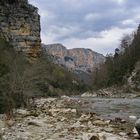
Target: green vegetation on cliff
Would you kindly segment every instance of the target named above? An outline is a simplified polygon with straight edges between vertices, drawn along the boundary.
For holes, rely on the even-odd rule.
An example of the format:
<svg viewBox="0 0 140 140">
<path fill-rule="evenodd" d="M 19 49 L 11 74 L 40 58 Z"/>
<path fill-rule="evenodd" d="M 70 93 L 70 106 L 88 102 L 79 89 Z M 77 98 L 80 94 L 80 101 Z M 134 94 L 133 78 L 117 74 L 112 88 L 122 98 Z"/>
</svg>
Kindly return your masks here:
<svg viewBox="0 0 140 140">
<path fill-rule="evenodd" d="M 29 98 L 38 96 L 40 97 L 45 96 L 56 96 L 69 94 L 81 92 L 86 90 L 86 86 L 74 75 L 66 70 L 50 62 L 46 55 L 42 53 L 41 57 L 36 60 L 35 62 L 31 63 L 28 61 L 26 54 L 25 56 L 23 52 L 17 52 L 14 48 L 14 47 L 2 39 L 0 39 L 0 112 L 3 112 L 13 107 L 17 107 L 24 106 L 28 105 L 28 100 Z"/>
<path fill-rule="evenodd" d="M 115 51 L 115 55 L 108 56 L 107 55 L 105 64 L 102 65 L 101 68 L 96 70 L 93 75 L 94 79 L 93 80 L 94 87 L 98 89 L 99 88 L 106 87 L 114 85 L 122 85 L 126 83 L 128 78 L 131 74 L 135 67 L 138 61 L 140 61 L 140 25 L 137 30 L 137 32 L 135 32 L 133 38 L 131 36 L 132 41 L 130 44 L 129 41 L 127 38 L 128 37 L 124 37 L 121 42 L 121 46 L 118 50 L 118 47 Z M 140 81 L 140 79 L 136 79 L 139 81 Z"/>
</svg>

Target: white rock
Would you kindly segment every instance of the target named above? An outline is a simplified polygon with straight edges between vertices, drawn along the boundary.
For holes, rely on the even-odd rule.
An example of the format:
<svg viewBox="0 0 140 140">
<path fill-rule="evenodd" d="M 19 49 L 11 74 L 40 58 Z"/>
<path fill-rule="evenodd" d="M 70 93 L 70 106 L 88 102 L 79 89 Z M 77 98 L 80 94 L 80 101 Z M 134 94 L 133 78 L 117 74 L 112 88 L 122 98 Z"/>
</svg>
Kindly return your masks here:
<svg viewBox="0 0 140 140">
<path fill-rule="evenodd" d="M 71 97 L 64 95 L 60 97 L 63 99 L 69 99 Z"/>
<path fill-rule="evenodd" d="M 17 109 L 16 112 L 17 114 L 25 116 L 23 115 L 29 115 L 29 111 L 28 111 L 24 109 Z"/>
<path fill-rule="evenodd" d="M 7 129 L 5 128 L 1 128 L 1 131 L 5 131 Z"/>
<path fill-rule="evenodd" d="M 135 123 L 135 127 L 139 135 L 140 135 L 140 119 L 138 119 Z"/>
<path fill-rule="evenodd" d="M 81 97 L 97 97 L 97 94 L 93 94 L 88 92 L 86 92 L 82 94 Z"/>
<path fill-rule="evenodd" d="M 138 118 L 135 116 L 129 116 L 130 121 L 131 120 L 135 120 L 134 121 Z"/>
<path fill-rule="evenodd" d="M 135 116 L 129 116 L 129 120 L 132 124 L 136 124 L 135 123 L 137 119 L 137 117 Z"/>
<path fill-rule="evenodd" d="M 134 135 L 135 134 L 139 134 L 138 133 L 136 129 L 135 127 L 133 130 Z"/>
<path fill-rule="evenodd" d="M 126 133 L 122 132 L 120 132 L 119 135 L 122 136 L 126 136 Z"/>
<path fill-rule="evenodd" d="M 74 128 L 83 127 L 83 124 L 82 126 L 78 120 L 77 122 L 72 125 L 71 127 Z"/>
<path fill-rule="evenodd" d="M 73 113 L 76 113 L 78 111 L 75 109 L 71 109 L 72 114 Z"/>
<path fill-rule="evenodd" d="M 49 102 L 52 102 L 56 100 L 58 98 L 47 98 L 48 103 Z"/>
</svg>

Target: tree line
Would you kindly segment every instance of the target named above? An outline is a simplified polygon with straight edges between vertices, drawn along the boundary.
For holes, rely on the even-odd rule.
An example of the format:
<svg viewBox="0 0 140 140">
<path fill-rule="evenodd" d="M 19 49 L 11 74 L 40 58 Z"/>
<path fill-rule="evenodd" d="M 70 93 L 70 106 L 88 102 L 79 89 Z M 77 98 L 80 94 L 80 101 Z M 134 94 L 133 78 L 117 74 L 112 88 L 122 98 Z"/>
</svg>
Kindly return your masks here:
<svg viewBox="0 0 140 140">
<path fill-rule="evenodd" d="M 136 64 L 140 59 L 140 25 L 139 25 L 137 30 L 134 34 L 130 36 L 128 35 L 124 36 L 122 40 L 121 41 L 120 48 L 116 48 L 115 50 L 115 54 L 113 55 L 108 55 L 106 56 L 106 60 L 104 64 L 100 66 L 100 68 L 95 70 L 93 74 L 93 85 L 95 89 L 103 88 L 104 87 L 108 87 L 114 85 L 118 85 L 118 86 L 122 85 L 126 83 L 127 79 L 130 75 Z M 140 82 L 140 79 L 139 80 Z"/>
<path fill-rule="evenodd" d="M 27 57 L 23 52 L 19 52 L 15 51 L 14 47 L 9 44 L 9 43 L 2 39 L 0 39 L 0 113 L 7 112 L 13 108 L 16 107 L 23 107 L 28 106 L 29 102 L 28 102 L 30 98 L 34 97 L 38 97 L 59 96 L 69 94 L 77 94 L 83 91 L 86 91 L 86 87 L 84 83 L 77 78 L 76 76 L 65 69 L 58 66 L 58 65 L 54 64 L 49 60 L 47 55 L 42 52 L 41 56 L 35 61 L 31 63 Z"/>
</svg>

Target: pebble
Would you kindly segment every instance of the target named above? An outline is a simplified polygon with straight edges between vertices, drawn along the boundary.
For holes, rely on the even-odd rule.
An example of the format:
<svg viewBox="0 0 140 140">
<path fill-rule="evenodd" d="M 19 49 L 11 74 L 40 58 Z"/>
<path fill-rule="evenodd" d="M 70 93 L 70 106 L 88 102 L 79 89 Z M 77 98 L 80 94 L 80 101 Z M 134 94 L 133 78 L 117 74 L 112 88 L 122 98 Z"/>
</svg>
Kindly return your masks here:
<svg viewBox="0 0 140 140">
<path fill-rule="evenodd" d="M 5 132 L 3 133 L 2 134 L 2 140 L 55 140 L 53 139 L 60 140 L 74 140 L 78 139 L 85 140 L 103 140 L 104 136 L 108 140 L 127 140 L 123 137 L 126 133 L 115 134 L 111 125 L 110 126 L 110 121 L 106 121 L 99 119 L 97 121 L 97 117 L 95 113 L 94 116 L 89 114 L 81 113 L 80 116 L 77 114 L 77 110 L 66 107 L 65 108 L 64 102 L 69 102 L 68 97 L 65 99 L 63 98 L 55 100 L 51 99 L 47 100 L 48 99 L 40 99 L 42 100 L 37 99 L 37 106 L 36 110 L 40 113 L 37 117 L 27 115 L 26 117 L 22 117 L 24 115 L 22 114 L 26 114 L 26 110 L 20 110 L 20 113 L 18 113 L 18 118 L 21 118 L 13 124 L 12 128 L 4 127 L 0 128 Z M 48 115 L 45 112 L 41 111 L 44 106 Z M 52 115 L 49 114 L 52 113 Z M 45 113 L 45 118 L 44 116 Z"/>
</svg>

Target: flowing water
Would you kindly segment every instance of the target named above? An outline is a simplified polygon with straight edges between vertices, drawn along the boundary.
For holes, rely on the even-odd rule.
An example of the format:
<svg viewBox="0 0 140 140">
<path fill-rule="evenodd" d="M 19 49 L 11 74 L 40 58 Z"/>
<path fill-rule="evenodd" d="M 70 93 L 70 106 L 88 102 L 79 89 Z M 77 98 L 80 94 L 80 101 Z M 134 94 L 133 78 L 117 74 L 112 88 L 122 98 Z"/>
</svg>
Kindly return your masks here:
<svg viewBox="0 0 140 140">
<path fill-rule="evenodd" d="M 140 98 L 131 99 L 125 98 L 90 98 L 84 98 L 76 97 L 75 99 L 83 102 L 79 109 L 82 111 L 87 112 L 95 112 L 97 115 L 102 117 L 106 119 L 113 119 L 117 117 L 122 118 L 126 120 L 130 119 L 129 118 L 129 116 L 136 116 L 138 119 L 140 116 Z"/>
</svg>

